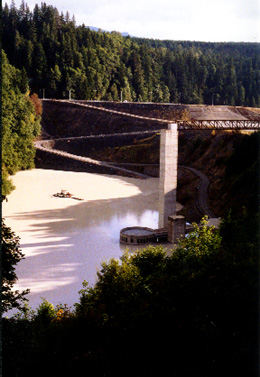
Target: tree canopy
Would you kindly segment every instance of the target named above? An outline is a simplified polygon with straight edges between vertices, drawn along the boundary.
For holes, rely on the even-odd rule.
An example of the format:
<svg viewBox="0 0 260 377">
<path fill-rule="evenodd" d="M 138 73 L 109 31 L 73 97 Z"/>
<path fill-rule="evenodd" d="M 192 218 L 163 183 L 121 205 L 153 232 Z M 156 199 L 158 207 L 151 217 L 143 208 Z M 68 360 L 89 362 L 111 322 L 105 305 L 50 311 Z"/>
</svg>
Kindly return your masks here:
<svg viewBox="0 0 260 377">
<path fill-rule="evenodd" d="M 21 309 L 27 299 L 25 297 L 29 290 L 27 290 L 20 292 L 17 290 L 14 291 L 13 288 L 18 279 L 15 270 L 15 266 L 24 258 L 24 254 L 21 251 L 19 242 L 21 241 L 10 228 L 6 226 L 2 218 L 1 229 L 1 251 L 2 263 L 1 267 L 2 275 L 2 312 L 5 312 L 11 309 L 16 308 Z"/>
<path fill-rule="evenodd" d="M 252 106 L 260 106 L 260 66 L 259 43 L 211 43 L 176 41 L 169 41 L 124 37 L 119 32 L 96 32 L 83 25 L 77 26 L 74 18 L 59 12 L 56 7 L 43 3 L 34 7 L 32 12 L 23 0 L 18 10 L 12 2 L 10 8 L 6 5 L 3 10 L 3 45 L 11 64 L 26 71 L 32 88 L 40 97 L 57 98 L 68 98 L 70 89 L 73 98 L 85 100 L 90 99 L 167 102 L 218 104 Z"/>
<path fill-rule="evenodd" d="M 208 226 L 205 218 L 200 226 L 195 225 L 193 233 L 181 241 L 174 253 L 168 253 L 161 247 L 148 246 L 145 250 L 132 253 L 127 252 L 118 260 L 114 259 L 102 264 L 96 284 L 91 287 L 85 282 L 74 311 L 60 305 L 55 308 L 45 299 L 31 319 L 26 316 L 4 322 L 4 332 L 6 361 L 8 368 L 6 376 L 13 376 L 19 367 L 20 376 L 44 376 L 49 373 L 55 374 L 82 376 L 87 372 L 93 376 L 148 376 L 219 376 L 220 374 L 256 377 L 258 373 L 258 301 L 259 273 L 258 269 L 259 237 L 256 232 L 257 214 L 253 219 L 245 212 L 241 218 L 235 218 L 230 214 L 222 223 L 220 230 Z M 27 354 L 19 345 L 23 341 L 28 345 Z M 9 352 L 15 344 L 15 352 Z"/>
<path fill-rule="evenodd" d="M 30 92 L 26 73 L 24 69 L 20 70 L 9 64 L 6 54 L 2 50 L 2 141 L 2 195 L 9 195 L 13 187 L 12 182 L 8 180 L 8 176 L 13 174 L 20 170 L 33 168 L 34 164 L 35 148 L 34 150 L 33 141 L 40 131 L 41 106 L 38 100 L 38 96 L 34 94 L 30 96 Z"/>
</svg>

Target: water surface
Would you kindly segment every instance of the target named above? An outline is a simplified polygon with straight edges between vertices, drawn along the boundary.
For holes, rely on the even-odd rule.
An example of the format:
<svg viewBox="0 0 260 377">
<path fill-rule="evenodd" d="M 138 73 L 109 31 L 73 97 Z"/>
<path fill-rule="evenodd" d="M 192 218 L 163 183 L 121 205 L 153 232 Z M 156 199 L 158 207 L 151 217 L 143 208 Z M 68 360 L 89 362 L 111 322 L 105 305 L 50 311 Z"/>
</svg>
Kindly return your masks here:
<svg viewBox="0 0 260 377">
<path fill-rule="evenodd" d="M 62 303 L 71 306 L 79 300 L 78 292 L 82 287 L 82 282 L 86 280 L 91 284 L 95 284 L 97 271 L 100 267 L 102 261 L 106 261 L 113 257 L 118 259 L 128 246 L 119 243 L 119 235 L 120 229 L 129 226 L 144 226 L 157 229 L 158 223 L 158 178 L 140 180 L 131 178 L 104 176 L 85 173 L 63 172 L 36 169 L 31 171 L 18 173 L 14 178 L 16 189 L 11 195 L 8 202 L 3 204 L 3 213 L 7 223 L 21 238 L 21 247 L 26 258 L 18 264 L 16 270 L 19 280 L 15 288 L 22 289 L 30 288 L 29 305 L 34 309 L 39 306 L 42 296 L 55 305 Z M 52 194 L 65 187 L 85 199 L 81 202 L 71 199 L 52 198 Z M 128 247 L 133 250 L 132 246 Z"/>
</svg>

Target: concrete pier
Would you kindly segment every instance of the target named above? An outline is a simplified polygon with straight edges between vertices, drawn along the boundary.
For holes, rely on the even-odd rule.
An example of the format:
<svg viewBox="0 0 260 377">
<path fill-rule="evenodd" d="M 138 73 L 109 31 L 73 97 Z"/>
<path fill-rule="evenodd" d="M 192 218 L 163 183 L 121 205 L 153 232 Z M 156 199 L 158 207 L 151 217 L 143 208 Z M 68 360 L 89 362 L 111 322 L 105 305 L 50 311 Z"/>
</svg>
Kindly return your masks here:
<svg viewBox="0 0 260 377">
<path fill-rule="evenodd" d="M 178 243 L 178 241 L 180 238 L 185 236 L 186 228 L 186 224 L 184 216 L 178 216 L 174 215 L 176 216 L 169 216 L 168 221 L 168 242 L 170 242 L 176 244 Z"/>
<path fill-rule="evenodd" d="M 159 193 L 159 228 L 164 228 L 168 227 L 168 216 L 176 216 L 176 202 L 177 180 L 178 149 L 178 133 L 177 124 L 168 124 L 168 130 L 161 130 L 160 143 L 160 170 Z"/>
</svg>

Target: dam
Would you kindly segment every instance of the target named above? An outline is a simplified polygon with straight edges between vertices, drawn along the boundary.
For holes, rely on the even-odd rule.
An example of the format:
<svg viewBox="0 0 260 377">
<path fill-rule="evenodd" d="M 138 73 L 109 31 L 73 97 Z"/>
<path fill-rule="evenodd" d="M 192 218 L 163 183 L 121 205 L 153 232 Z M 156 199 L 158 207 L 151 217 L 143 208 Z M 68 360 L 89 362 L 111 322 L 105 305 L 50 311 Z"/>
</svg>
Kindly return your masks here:
<svg viewBox="0 0 260 377">
<path fill-rule="evenodd" d="M 115 134 L 120 134 L 129 130 L 129 126 L 139 130 L 158 130 L 160 127 L 160 156 L 159 205 L 159 214 L 158 229 L 152 230 L 147 235 L 147 229 L 142 230 L 133 226 L 131 229 L 122 229 L 120 233 L 120 241 L 123 243 L 145 243 L 163 238 L 167 238 L 168 242 L 176 243 L 179 237 L 185 234 L 185 219 L 181 216 L 176 216 L 177 169 L 178 163 L 178 129 L 185 130 L 195 129 L 200 130 L 209 129 L 213 130 L 218 129 L 230 130 L 245 129 L 259 129 L 260 120 L 259 114 L 250 109 L 228 106 L 202 106 L 190 105 L 183 107 L 178 105 L 168 104 L 137 104 L 129 103 L 125 104 L 104 102 L 76 101 L 62 100 L 64 101 L 52 101 L 54 107 L 62 105 L 70 107 L 70 112 L 74 114 L 80 107 L 87 120 L 91 114 L 96 118 L 98 114 L 105 121 L 103 126 L 99 126 L 103 123 L 98 120 L 99 128 L 99 132 L 106 133 L 111 132 L 111 126 L 116 128 L 113 130 Z M 96 162 L 97 165 L 102 165 L 112 169 L 111 164 Z M 167 117 L 174 117 L 173 121 L 165 119 L 165 115 L 168 111 Z M 75 136 L 76 128 L 71 136 Z M 126 119 L 132 120 L 129 124 Z M 142 115 L 137 113 L 141 111 Z M 84 129 L 84 133 L 88 130 Z"/>
</svg>

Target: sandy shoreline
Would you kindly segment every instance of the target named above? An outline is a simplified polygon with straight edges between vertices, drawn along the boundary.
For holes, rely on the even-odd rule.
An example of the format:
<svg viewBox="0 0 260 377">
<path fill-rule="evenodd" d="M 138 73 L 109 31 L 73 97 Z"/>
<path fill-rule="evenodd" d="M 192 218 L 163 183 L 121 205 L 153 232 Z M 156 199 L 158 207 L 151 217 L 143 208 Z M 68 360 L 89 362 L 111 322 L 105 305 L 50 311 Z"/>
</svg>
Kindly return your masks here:
<svg viewBox="0 0 260 377">
<path fill-rule="evenodd" d="M 72 306 L 77 300 L 77 293 L 81 289 L 83 280 L 88 280 L 92 285 L 96 278 L 96 272 L 100 267 L 101 261 L 121 256 L 125 247 L 119 244 L 119 232 L 122 227 L 138 225 L 156 228 L 158 224 L 158 177 L 144 180 L 117 176 L 110 176 L 86 173 L 38 169 L 28 171 L 18 172 L 13 178 L 13 182 L 16 188 L 8 198 L 8 202 L 3 202 L 2 213 L 6 223 L 21 239 L 21 248 L 26 258 L 17 265 L 17 273 L 19 281 L 15 288 L 20 289 L 31 288 L 29 305 L 36 309 L 40 302 L 40 297 L 45 297 L 54 304 L 65 303 Z M 81 201 L 52 197 L 62 189 L 66 189 L 75 196 L 85 200 Z"/>
<path fill-rule="evenodd" d="M 128 198 L 132 196 L 139 195 L 146 186 L 145 181 L 130 178 L 114 176 L 109 176 L 96 174 L 62 171 L 38 169 L 18 172 L 12 179 L 16 188 L 8 198 L 8 202 L 3 202 L 2 212 L 9 226 L 15 225 L 15 232 L 24 231 L 24 226 L 25 220 L 19 222 L 17 215 L 21 218 L 23 213 L 27 213 L 39 211 L 55 210 L 67 208 L 78 204 L 76 200 L 54 198 L 53 195 L 63 189 L 67 190 L 77 197 L 81 198 L 86 202 L 119 198 Z M 138 182 L 138 187 L 135 183 Z"/>
</svg>

